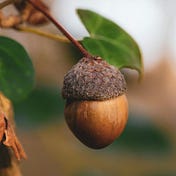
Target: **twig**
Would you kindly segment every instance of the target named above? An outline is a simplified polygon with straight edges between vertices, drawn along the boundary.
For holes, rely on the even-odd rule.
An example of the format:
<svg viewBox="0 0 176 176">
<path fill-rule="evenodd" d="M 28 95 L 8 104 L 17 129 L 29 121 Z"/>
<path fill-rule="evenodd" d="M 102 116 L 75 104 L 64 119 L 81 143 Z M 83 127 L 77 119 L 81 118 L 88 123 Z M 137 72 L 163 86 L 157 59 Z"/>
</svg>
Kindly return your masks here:
<svg viewBox="0 0 176 176">
<path fill-rule="evenodd" d="M 20 25 L 17 26 L 13 29 L 15 29 L 19 31 L 32 33 L 42 36 L 52 39 L 63 42 L 68 43 L 70 42 L 66 37 L 50 33 L 34 28 Z"/>
</svg>

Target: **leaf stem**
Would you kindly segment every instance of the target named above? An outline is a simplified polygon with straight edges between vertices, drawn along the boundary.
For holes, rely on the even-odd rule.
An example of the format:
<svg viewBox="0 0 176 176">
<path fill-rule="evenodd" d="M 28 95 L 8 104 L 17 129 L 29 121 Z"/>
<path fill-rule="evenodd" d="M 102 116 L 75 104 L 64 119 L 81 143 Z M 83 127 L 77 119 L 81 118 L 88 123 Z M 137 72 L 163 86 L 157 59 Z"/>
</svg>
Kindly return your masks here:
<svg viewBox="0 0 176 176">
<path fill-rule="evenodd" d="M 17 26 L 13 29 L 15 29 L 19 31 L 32 33 L 42 36 L 52 39 L 62 42 L 68 43 L 70 42 L 66 37 L 50 33 L 34 28 L 20 25 Z"/>
<path fill-rule="evenodd" d="M 7 0 L 1 3 L 0 4 L 0 9 L 1 9 L 13 3 L 15 1 L 13 0 Z"/>
<path fill-rule="evenodd" d="M 50 13 L 37 3 L 37 1 L 33 0 L 27 0 L 31 5 L 45 15 L 59 30 L 74 44 L 80 51 L 85 57 L 91 58 L 93 57 L 79 42 L 68 32 L 67 31 L 60 23 L 55 20 L 55 19 Z"/>
</svg>

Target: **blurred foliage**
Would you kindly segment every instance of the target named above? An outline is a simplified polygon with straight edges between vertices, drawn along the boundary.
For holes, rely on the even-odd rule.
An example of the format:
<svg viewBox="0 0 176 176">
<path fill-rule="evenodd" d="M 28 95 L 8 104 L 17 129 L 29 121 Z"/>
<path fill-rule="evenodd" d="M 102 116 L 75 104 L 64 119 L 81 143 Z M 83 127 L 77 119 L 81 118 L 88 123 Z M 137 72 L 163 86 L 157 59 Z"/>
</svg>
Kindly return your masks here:
<svg viewBox="0 0 176 176">
<path fill-rule="evenodd" d="M 50 122 L 52 122 L 52 120 L 56 120 L 60 118 L 63 113 L 64 107 L 64 100 L 62 99 L 60 91 L 55 89 L 43 87 L 39 87 L 39 88 L 34 89 L 30 94 L 25 100 L 15 104 L 15 111 L 17 123 L 22 124 L 26 127 L 35 126 L 41 125 Z"/>
<path fill-rule="evenodd" d="M 76 174 L 73 175 L 75 176 L 106 176 L 106 174 L 105 174 L 100 171 L 92 171 L 88 170 L 90 171 L 82 171 Z"/>
<path fill-rule="evenodd" d="M 119 138 L 120 139 L 115 140 L 113 144 L 112 143 L 112 148 L 117 150 L 118 152 L 118 149 L 127 150 L 131 152 L 145 154 L 163 154 L 168 152 L 171 151 L 171 146 L 172 146 L 171 142 L 166 134 L 158 128 L 151 122 L 148 120 L 151 118 L 137 116 L 133 114 L 129 114 L 129 120 L 126 127 L 124 131 Z"/>
<path fill-rule="evenodd" d="M 142 75 L 143 70 L 143 66 L 142 57 L 139 48 L 137 44 L 132 37 L 119 26 L 113 22 L 94 12 L 89 10 L 78 9 L 78 14 L 83 23 L 88 31 L 90 35 L 90 37 L 86 37 L 81 41 L 85 48 L 92 54 L 98 56 L 100 56 L 111 64 L 116 66 L 119 68 L 123 68 L 125 67 L 135 69 L 139 72 L 140 76 Z"/>
<path fill-rule="evenodd" d="M 20 44 L 15 41 L 11 39 L 6 37 L 0 36 L 0 89 L 7 97 L 16 102 L 26 97 L 31 90 L 32 90 L 34 82 L 34 69 L 30 58 L 24 48 Z"/>
<path fill-rule="evenodd" d="M 84 171 L 77 174 L 74 174 L 74 176 L 106 176 L 104 175 L 106 174 L 97 172 L 91 171 Z M 174 172 L 170 173 L 171 172 L 165 172 L 167 173 L 163 173 L 153 174 L 151 173 L 147 175 L 148 174 L 144 175 L 143 176 L 175 176 L 176 175 L 176 171 L 174 174 Z M 141 175 L 142 176 L 142 173 Z"/>
<path fill-rule="evenodd" d="M 144 175 L 147 176 L 176 176 L 176 170 L 175 172 L 171 172 L 159 173 L 152 174 L 152 173 Z"/>
</svg>

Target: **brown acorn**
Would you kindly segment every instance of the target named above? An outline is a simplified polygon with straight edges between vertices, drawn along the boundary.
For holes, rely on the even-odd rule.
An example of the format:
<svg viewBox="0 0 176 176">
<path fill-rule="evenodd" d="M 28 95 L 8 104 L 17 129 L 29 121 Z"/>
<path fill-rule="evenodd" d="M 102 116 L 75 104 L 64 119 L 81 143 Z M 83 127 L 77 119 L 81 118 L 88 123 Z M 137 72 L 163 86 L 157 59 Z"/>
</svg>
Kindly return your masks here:
<svg viewBox="0 0 176 176">
<path fill-rule="evenodd" d="M 86 145 L 91 148 L 97 149 L 102 148 L 110 144 L 120 135 L 124 128 L 126 124 L 128 116 L 128 104 L 127 99 L 125 94 L 126 90 L 126 83 L 124 78 L 120 71 L 115 67 L 109 64 L 105 61 L 99 57 L 87 58 L 83 57 L 77 64 L 73 66 L 69 72 L 65 75 L 64 79 L 64 83 L 62 91 L 63 96 L 66 100 L 66 104 L 64 112 L 65 118 L 68 125 L 71 130 L 74 134 L 80 141 Z"/>
</svg>

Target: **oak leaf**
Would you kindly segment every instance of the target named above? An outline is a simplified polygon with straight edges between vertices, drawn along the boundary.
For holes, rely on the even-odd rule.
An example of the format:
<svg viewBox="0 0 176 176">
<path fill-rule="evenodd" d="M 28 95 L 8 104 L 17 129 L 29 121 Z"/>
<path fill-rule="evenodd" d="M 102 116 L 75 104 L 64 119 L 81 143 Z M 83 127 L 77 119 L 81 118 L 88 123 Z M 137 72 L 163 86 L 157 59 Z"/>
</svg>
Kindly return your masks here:
<svg viewBox="0 0 176 176">
<path fill-rule="evenodd" d="M 14 153 L 14 154 L 18 160 L 22 159 L 22 158 L 26 159 L 26 155 L 22 146 L 19 140 L 16 135 L 14 130 L 13 113 L 13 109 L 11 101 L 5 97 L 1 92 L 0 95 L 0 138 L 1 144 L 2 144 L 12 149 Z"/>
</svg>

